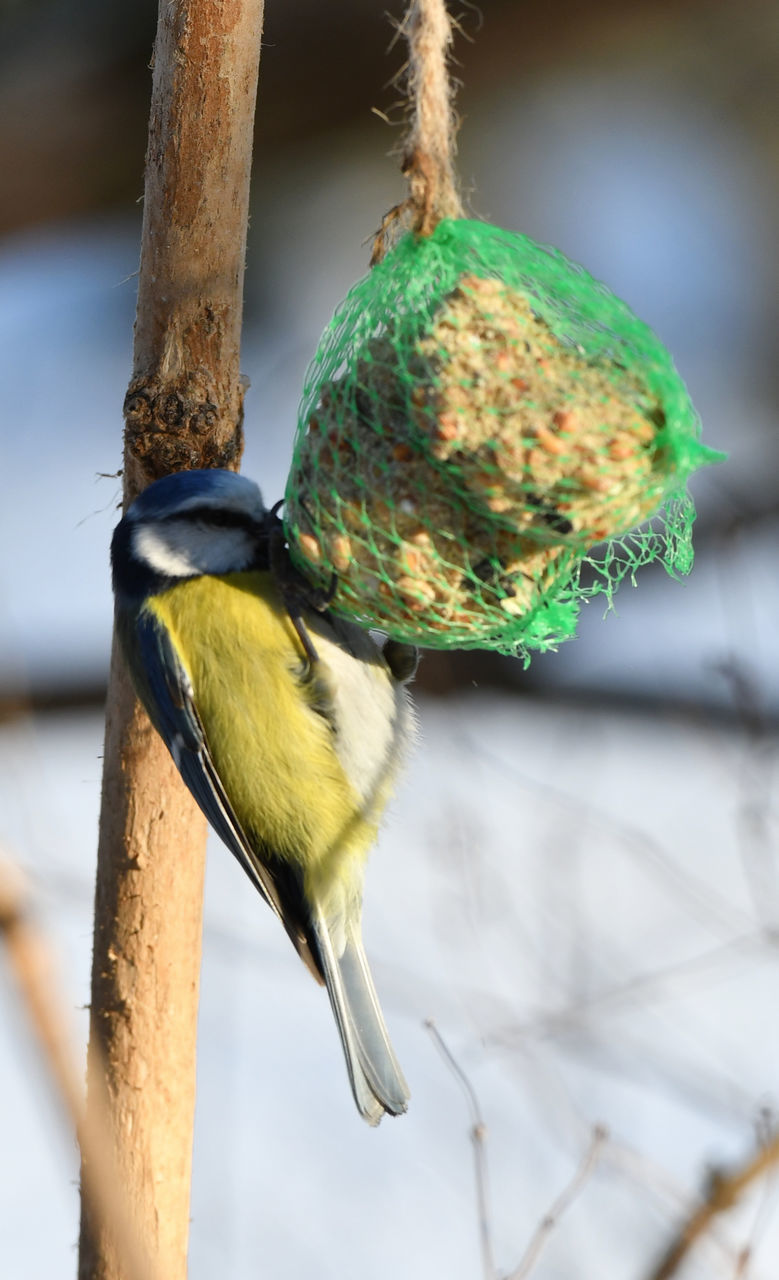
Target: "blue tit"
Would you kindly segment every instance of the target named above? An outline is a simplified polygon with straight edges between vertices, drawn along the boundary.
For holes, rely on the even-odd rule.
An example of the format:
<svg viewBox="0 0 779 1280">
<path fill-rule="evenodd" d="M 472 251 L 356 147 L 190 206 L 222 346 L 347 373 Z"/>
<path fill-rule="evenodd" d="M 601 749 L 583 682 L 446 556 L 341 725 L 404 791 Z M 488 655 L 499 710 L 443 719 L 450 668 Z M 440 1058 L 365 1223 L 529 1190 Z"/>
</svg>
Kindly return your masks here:
<svg viewBox="0 0 779 1280">
<path fill-rule="evenodd" d="M 152 484 L 134 501 L 114 532 L 111 553 L 118 636 L 138 695 L 200 808 L 283 924 L 301 958 L 328 991 L 340 1035 L 357 1108 L 370 1124 L 407 1110 L 408 1090 L 390 1043 L 361 940 L 361 905 L 364 867 L 396 774 L 413 735 L 414 717 L 406 686 L 415 666 L 415 651 L 400 645 L 380 647 L 369 632 L 315 607 L 294 582 L 278 517 L 265 509 L 258 486 L 241 475 L 217 469 L 175 473 Z"/>
</svg>

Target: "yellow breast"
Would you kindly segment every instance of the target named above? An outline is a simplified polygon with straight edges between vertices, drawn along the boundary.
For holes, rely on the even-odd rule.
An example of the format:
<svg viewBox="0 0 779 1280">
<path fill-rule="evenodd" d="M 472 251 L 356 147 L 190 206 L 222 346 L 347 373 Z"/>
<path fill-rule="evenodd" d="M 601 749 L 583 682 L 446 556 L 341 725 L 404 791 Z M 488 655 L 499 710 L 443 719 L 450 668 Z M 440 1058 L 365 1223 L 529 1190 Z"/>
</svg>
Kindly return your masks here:
<svg viewBox="0 0 779 1280">
<path fill-rule="evenodd" d="M 303 650 L 269 573 L 247 572 L 220 577 L 202 577 L 181 583 L 151 600 L 148 606 L 167 629 L 190 678 L 210 753 L 235 813 L 249 839 L 282 858 L 299 866 L 318 895 L 332 879 L 351 879 L 376 836 L 376 815 L 365 816 L 358 794 L 349 783 L 334 748 L 333 731 L 325 718 L 313 709 L 302 688 Z"/>
</svg>

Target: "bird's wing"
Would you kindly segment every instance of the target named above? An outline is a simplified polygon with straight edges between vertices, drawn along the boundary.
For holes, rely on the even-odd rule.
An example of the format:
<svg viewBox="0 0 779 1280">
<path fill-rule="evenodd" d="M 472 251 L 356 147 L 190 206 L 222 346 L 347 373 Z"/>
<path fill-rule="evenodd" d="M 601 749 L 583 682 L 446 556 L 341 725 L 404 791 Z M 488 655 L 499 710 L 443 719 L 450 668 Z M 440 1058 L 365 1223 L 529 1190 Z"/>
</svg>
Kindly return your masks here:
<svg viewBox="0 0 779 1280">
<path fill-rule="evenodd" d="M 208 747 L 205 731 L 196 707 L 191 681 L 177 653 L 175 645 L 167 629 L 149 611 L 142 611 L 135 623 L 135 639 L 141 673 L 140 682 L 146 685 L 147 696 L 143 698 L 155 727 L 164 740 L 185 783 L 213 828 L 237 859 L 266 901 L 283 923 L 301 957 L 320 982 L 319 964 L 314 960 L 305 937 L 283 906 L 272 875 L 253 849 L 234 812 L 217 772 Z"/>
</svg>

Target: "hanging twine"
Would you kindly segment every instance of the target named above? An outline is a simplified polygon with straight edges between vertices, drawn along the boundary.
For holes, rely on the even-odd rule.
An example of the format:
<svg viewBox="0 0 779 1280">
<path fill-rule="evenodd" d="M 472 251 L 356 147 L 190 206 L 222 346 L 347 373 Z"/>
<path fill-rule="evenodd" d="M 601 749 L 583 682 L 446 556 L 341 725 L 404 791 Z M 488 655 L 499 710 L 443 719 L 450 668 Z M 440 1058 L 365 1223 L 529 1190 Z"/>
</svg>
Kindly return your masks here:
<svg viewBox="0 0 779 1280">
<path fill-rule="evenodd" d="M 463 216 L 463 208 L 458 192 L 454 165 L 456 121 L 453 105 L 453 87 L 446 63 L 452 42 L 452 23 L 443 0 L 413 0 L 398 30 L 407 41 L 409 50 L 405 91 L 411 111 L 411 126 L 403 148 L 402 172 L 408 181 L 410 195 L 385 215 L 374 240 L 371 264 L 379 263 L 401 234 L 409 230 L 428 237 L 443 218 Z"/>
</svg>

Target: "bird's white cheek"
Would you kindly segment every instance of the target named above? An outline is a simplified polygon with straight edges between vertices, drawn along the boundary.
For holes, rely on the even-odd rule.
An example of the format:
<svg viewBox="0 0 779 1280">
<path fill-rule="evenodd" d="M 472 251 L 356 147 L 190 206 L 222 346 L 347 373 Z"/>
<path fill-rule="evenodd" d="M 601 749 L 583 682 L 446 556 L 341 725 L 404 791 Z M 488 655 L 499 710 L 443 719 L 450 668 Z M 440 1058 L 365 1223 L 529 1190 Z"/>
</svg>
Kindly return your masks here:
<svg viewBox="0 0 779 1280">
<path fill-rule="evenodd" d="M 133 548 L 136 558 L 147 565 L 156 573 L 169 577 L 186 577 L 197 571 L 192 554 L 192 548 L 179 542 L 178 546 L 171 538 L 169 530 L 156 525 L 143 525 L 135 529 L 133 537 Z"/>
<path fill-rule="evenodd" d="M 200 574 L 220 574 L 239 571 L 249 566 L 254 556 L 254 547 L 250 535 L 242 529 L 201 526 L 183 518 L 181 521 L 152 522 L 138 526 L 133 533 L 133 551 L 136 557 L 156 573 L 171 578 L 180 578 Z"/>
</svg>

